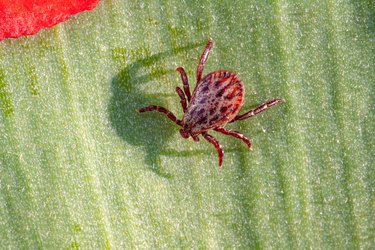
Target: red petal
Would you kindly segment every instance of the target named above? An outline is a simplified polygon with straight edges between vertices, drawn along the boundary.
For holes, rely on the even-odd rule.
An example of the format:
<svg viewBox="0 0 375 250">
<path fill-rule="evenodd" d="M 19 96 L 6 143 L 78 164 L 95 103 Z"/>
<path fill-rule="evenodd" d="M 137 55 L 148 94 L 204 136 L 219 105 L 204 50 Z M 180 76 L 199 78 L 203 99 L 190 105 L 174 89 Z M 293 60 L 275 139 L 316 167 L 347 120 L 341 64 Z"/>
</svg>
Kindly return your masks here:
<svg viewBox="0 0 375 250">
<path fill-rule="evenodd" d="M 43 28 L 50 27 L 58 23 L 67 20 L 72 15 L 85 10 L 93 9 L 100 0 L 0 0 L 0 41 L 5 38 L 16 38 L 25 35 L 30 35 L 34 34 Z"/>
</svg>

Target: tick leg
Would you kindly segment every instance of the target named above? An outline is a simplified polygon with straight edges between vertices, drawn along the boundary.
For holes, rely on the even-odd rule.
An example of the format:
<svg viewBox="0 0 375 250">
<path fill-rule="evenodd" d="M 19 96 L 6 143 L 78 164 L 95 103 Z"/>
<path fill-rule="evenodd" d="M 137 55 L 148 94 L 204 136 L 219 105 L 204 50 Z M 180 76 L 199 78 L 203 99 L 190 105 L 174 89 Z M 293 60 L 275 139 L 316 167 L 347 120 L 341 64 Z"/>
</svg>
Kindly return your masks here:
<svg viewBox="0 0 375 250">
<path fill-rule="evenodd" d="M 188 101 L 190 102 L 191 96 L 188 80 L 186 73 L 184 69 L 185 68 L 180 67 L 179 66 L 176 70 L 180 73 L 183 84 L 183 88 Z"/>
<path fill-rule="evenodd" d="M 180 87 L 176 87 L 176 91 L 180 98 L 180 102 L 184 113 L 186 112 L 187 108 L 187 103 L 184 92 L 182 90 Z"/>
<path fill-rule="evenodd" d="M 214 145 L 216 150 L 217 150 L 218 154 L 219 161 L 219 165 L 220 169 L 222 167 L 222 163 L 224 154 L 224 152 L 219 142 L 213 137 L 206 132 L 205 131 L 202 135 L 207 141 Z"/>
<path fill-rule="evenodd" d="M 277 98 L 263 104 L 258 107 L 247 112 L 241 115 L 237 115 L 232 121 L 229 122 L 233 122 L 239 120 L 244 120 L 251 117 L 256 115 L 267 110 L 268 108 L 277 104 L 284 101 L 285 100 L 281 99 Z"/>
<path fill-rule="evenodd" d="M 215 42 L 211 39 L 210 38 L 202 54 L 200 59 L 200 63 L 198 64 L 196 76 L 197 84 L 201 81 L 202 77 L 202 75 L 204 68 L 206 62 L 209 54 L 213 47 L 214 43 Z"/>
<path fill-rule="evenodd" d="M 165 114 L 167 117 L 178 125 L 182 126 L 182 124 L 181 120 L 178 120 L 174 114 L 165 108 L 160 106 L 151 105 L 151 106 L 144 107 L 138 110 L 137 111 L 141 113 L 151 111 L 157 111 Z"/>
<path fill-rule="evenodd" d="M 248 138 L 244 135 L 239 132 L 233 130 L 222 128 L 224 127 L 218 127 L 213 129 L 216 131 L 222 133 L 226 135 L 232 136 L 241 140 L 245 143 L 246 143 L 249 148 L 250 150 L 252 145 L 250 139 Z"/>
</svg>

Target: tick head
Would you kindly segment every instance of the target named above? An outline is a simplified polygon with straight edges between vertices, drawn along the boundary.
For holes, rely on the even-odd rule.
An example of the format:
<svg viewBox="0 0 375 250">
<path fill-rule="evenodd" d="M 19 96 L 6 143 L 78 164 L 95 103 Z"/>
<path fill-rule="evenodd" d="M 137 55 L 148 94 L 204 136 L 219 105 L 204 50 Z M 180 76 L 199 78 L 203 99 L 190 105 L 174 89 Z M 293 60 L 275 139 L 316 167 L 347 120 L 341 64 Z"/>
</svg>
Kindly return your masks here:
<svg viewBox="0 0 375 250">
<path fill-rule="evenodd" d="M 179 130 L 180 133 L 183 138 L 189 138 L 190 134 L 187 132 L 186 132 L 183 128 Z"/>
<path fill-rule="evenodd" d="M 179 132 L 180 132 L 181 136 L 184 138 L 189 138 L 189 137 L 191 134 L 191 129 L 190 125 L 189 127 L 187 123 L 183 123 L 183 125 Z"/>
<path fill-rule="evenodd" d="M 187 139 L 188 138 L 191 136 L 192 137 L 194 141 L 198 142 L 199 141 L 198 134 L 193 134 L 191 131 L 189 132 L 183 128 L 181 129 L 179 130 L 181 131 L 179 131 L 182 137 Z"/>
<path fill-rule="evenodd" d="M 179 129 L 181 130 L 179 131 L 182 137 L 187 139 L 188 138 L 191 136 L 194 136 L 192 135 L 192 131 L 191 127 L 190 127 L 185 123 L 184 125 L 183 123 L 183 128 Z"/>
</svg>

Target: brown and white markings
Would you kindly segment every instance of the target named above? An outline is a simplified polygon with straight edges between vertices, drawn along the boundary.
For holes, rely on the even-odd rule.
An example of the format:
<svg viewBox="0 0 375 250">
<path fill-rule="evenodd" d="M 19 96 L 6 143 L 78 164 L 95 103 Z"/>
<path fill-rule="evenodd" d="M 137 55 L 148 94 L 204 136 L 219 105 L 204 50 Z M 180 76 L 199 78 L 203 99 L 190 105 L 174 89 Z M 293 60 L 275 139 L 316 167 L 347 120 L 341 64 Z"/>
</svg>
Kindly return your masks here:
<svg viewBox="0 0 375 250">
<path fill-rule="evenodd" d="M 187 75 L 183 67 L 176 68 L 181 76 L 183 84 L 183 91 L 180 87 L 176 87 L 176 91 L 179 96 L 184 115 L 182 120 L 177 119 L 175 115 L 167 109 L 160 106 L 149 106 L 139 109 L 138 112 L 157 111 L 163 113 L 170 119 L 178 125 L 182 127 L 179 131 L 182 137 L 187 138 L 192 137 L 194 141 L 199 141 L 198 135 L 202 135 L 207 141 L 214 145 L 218 152 L 219 164 L 220 168 L 222 164 L 224 152 L 219 142 L 213 137 L 206 132 L 210 129 L 239 139 L 246 143 L 249 149 L 251 148 L 251 140 L 241 133 L 224 127 L 228 123 L 249 118 L 264 111 L 270 107 L 284 101 L 278 98 L 267 102 L 241 115 L 237 115 L 244 102 L 245 89 L 241 80 L 233 72 L 219 70 L 208 74 L 202 80 L 202 75 L 205 63 L 214 44 L 214 41 L 210 39 L 205 48 L 199 62 L 196 75 L 196 86 L 191 96 Z"/>
</svg>

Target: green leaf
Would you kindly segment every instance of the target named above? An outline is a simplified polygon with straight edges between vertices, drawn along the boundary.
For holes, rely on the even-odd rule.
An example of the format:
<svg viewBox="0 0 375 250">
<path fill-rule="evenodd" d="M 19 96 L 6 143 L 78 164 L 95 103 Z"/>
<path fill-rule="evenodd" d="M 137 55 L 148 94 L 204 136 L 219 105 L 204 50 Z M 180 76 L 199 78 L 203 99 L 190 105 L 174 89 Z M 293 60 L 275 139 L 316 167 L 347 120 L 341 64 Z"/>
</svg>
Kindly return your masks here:
<svg viewBox="0 0 375 250">
<path fill-rule="evenodd" d="M 95 10 L 76 15 L 68 21 L 29 37 L 0 41 L 0 246 L 11 249 L 121 249 L 146 248 L 333 249 L 375 249 L 375 138 L 375 7 L 373 1 L 223 1 L 161 1 L 157 3 L 130 1 L 102 1 Z M 249 152 L 244 144 L 235 138 L 211 132 L 222 144 L 225 151 L 223 168 L 219 169 L 216 149 L 202 138 L 199 143 L 181 138 L 177 126 L 160 113 L 136 113 L 136 109 L 152 104 L 166 107 L 179 117 L 183 116 L 175 87 L 182 84 L 176 67 L 185 67 L 193 89 L 197 62 L 209 37 L 217 43 L 207 62 L 205 73 L 225 68 L 237 73 L 246 86 L 246 99 L 242 113 L 278 96 L 286 101 L 251 119 L 227 125 L 252 138 L 253 150 Z"/>
</svg>

